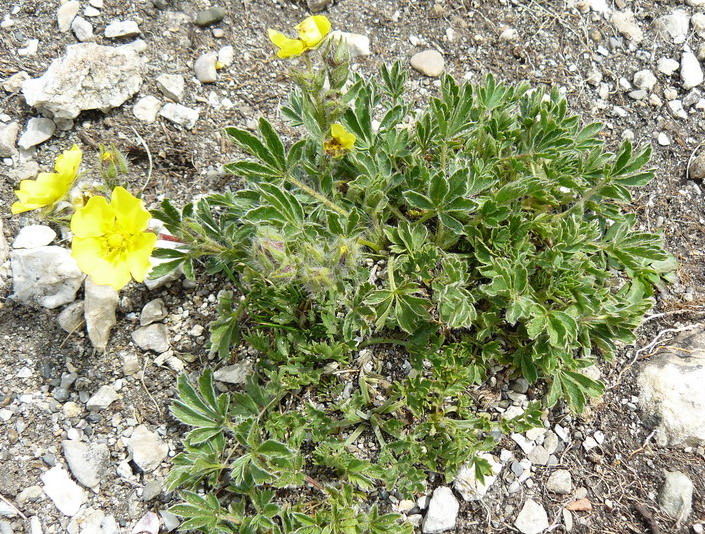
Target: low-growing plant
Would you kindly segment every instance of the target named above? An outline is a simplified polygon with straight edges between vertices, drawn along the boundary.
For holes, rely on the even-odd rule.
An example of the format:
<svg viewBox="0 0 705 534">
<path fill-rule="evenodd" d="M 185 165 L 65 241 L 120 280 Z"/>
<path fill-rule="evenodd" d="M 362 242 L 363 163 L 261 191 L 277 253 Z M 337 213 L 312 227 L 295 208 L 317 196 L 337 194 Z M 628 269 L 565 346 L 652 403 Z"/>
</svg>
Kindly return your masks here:
<svg viewBox="0 0 705 534">
<path fill-rule="evenodd" d="M 329 28 L 318 17 L 299 26 L 301 44 L 274 31 L 281 58 L 304 54 L 306 67 L 290 71 L 296 87 L 281 114 L 300 132 L 298 139 L 285 139 L 262 117 L 256 134 L 232 126 L 225 131 L 248 158 L 225 165 L 234 178 L 232 191 L 210 195 L 177 211 L 167 200 L 155 214 L 182 245 L 156 254 L 167 260 L 156 275 L 184 265 L 187 276 L 195 277 L 194 262 L 202 262 L 209 274 L 222 274 L 227 287 L 221 292 L 218 319 L 211 325 L 211 351 L 230 361 L 256 353 L 256 368 L 241 392 L 216 394 L 209 369 L 194 384 L 182 376 L 172 414 L 191 427 L 168 481 L 170 489 L 183 488 L 183 502 L 172 510 L 186 519 L 181 528 L 206 532 L 349 533 L 411 532 L 410 526 L 364 502 L 383 501 L 385 491 L 408 497 L 424 490 L 430 472 L 449 482 L 466 463 L 482 478 L 490 465 L 476 453 L 493 449 L 499 436 L 540 424 L 541 405 L 533 403 L 519 418 L 505 419 L 488 412 L 477 399 L 478 388 L 498 369 L 546 390 L 545 407 L 563 401 L 579 412 L 604 387 L 580 371 L 600 357 L 611 358 L 618 343 L 633 342 L 633 331 L 653 302 L 654 288 L 674 266 L 658 235 L 638 230 L 636 216 L 627 212 L 633 188 L 646 184 L 654 175 L 646 166 L 651 150 L 624 141 L 615 154 L 605 151 L 600 124 L 582 125 L 556 89 L 550 92 L 503 84 L 488 75 L 482 84 L 459 84 L 450 76 L 441 77 L 440 94 L 420 110 L 403 93 L 407 75 L 400 65 L 382 66 L 376 79 L 350 75 L 344 43 L 324 37 Z M 319 31 L 314 43 L 300 28 Z"/>
</svg>

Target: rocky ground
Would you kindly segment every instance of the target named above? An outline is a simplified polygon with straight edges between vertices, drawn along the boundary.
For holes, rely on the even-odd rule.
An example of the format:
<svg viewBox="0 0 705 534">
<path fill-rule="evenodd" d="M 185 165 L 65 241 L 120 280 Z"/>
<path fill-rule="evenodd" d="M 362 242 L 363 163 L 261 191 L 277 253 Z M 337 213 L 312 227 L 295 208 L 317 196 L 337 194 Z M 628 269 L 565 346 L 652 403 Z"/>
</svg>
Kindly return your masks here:
<svg viewBox="0 0 705 534">
<path fill-rule="evenodd" d="M 230 184 L 220 166 L 236 156 L 221 132 L 229 123 L 251 127 L 262 114 L 287 131 L 275 111 L 291 87 L 265 36 L 268 26 L 287 31 L 314 9 L 323 9 L 337 30 L 355 33 L 355 70 L 368 75 L 380 64 L 400 60 L 414 66 L 409 81 L 410 95 L 421 103 L 436 92 L 441 69 L 465 80 L 479 81 L 488 71 L 503 81 L 560 87 L 584 122 L 604 121 L 606 142 L 613 147 L 623 138 L 653 145 L 657 177 L 633 203 L 644 228 L 663 231 L 668 249 L 679 259 L 678 282 L 664 289 L 636 344 L 594 370 L 607 384 L 607 394 L 579 418 L 558 409 L 547 415 L 545 428 L 509 437 L 490 458 L 498 476 L 482 488 L 461 472 L 452 487 L 441 486 L 415 501 L 388 502 L 427 532 L 571 532 L 630 533 L 703 532 L 705 477 L 705 406 L 702 319 L 705 313 L 704 207 L 701 178 L 705 177 L 704 121 L 705 0 L 607 0 L 337 0 L 225 0 L 221 1 L 6 0 L 0 7 L 0 404 L 0 532 L 95 534 L 171 531 L 179 519 L 165 511 L 174 499 L 161 488 L 183 431 L 167 413 L 177 373 L 198 371 L 206 364 L 207 325 L 213 318 L 218 282 L 201 275 L 195 284 L 178 278 L 146 286 L 134 284 L 117 295 L 86 283 L 66 259 L 65 240 L 44 228 L 21 229 L 34 221 L 31 215 L 9 216 L 18 181 L 50 169 L 57 154 L 77 143 L 89 158 L 97 143 L 114 143 L 128 155 L 134 189 L 144 186 L 148 208 L 167 196 L 179 204 Z M 497 387 L 494 410 L 517 411 L 539 393 L 519 382 Z M 240 369 L 225 369 L 218 375 L 222 388 L 241 379 Z"/>
</svg>

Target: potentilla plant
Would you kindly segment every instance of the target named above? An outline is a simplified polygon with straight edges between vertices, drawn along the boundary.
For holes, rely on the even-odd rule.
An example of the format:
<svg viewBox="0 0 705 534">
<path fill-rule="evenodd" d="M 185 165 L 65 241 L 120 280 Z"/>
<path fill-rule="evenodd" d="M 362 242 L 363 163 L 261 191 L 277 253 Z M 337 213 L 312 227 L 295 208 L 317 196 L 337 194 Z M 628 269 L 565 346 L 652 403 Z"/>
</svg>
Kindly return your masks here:
<svg viewBox="0 0 705 534">
<path fill-rule="evenodd" d="M 298 62 L 289 72 L 295 88 L 281 114 L 300 132 L 298 139 L 284 141 L 267 119 L 260 119 L 257 134 L 232 126 L 226 133 L 249 157 L 226 165 L 239 189 L 208 196 L 177 211 L 167 200 L 155 214 L 183 244 L 178 250 L 157 250 L 157 255 L 170 260 L 161 267 L 162 273 L 183 264 L 192 277 L 195 260 L 224 279 L 218 318 L 211 326 L 211 351 L 230 363 L 256 352 L 256 369 L 241 392 L 217 394 L 210 369 L 194 384 L 181 376 L 172 414 L 191 427 L 169 478 L 169 489 L 182 488 L 183 503 L 172 509 L 186 519 L 182 526 L 207 532 L 358 533 L 411 532 L 398 515 L 379 512 L 390 492 L 408 498 L 424 490 L 430 472 L 449 483 L 465 463 L 482 479 L 490 465 L 476 453 L 493 449 L 498 435 L 540 424 L 541 405 L 530 404 L 522 416 L 510 419 L 477 401 L 492 374 L 526 378 L 545 408 L 562 402 L 579 412 L 604 386 L 581 372 L 599 358 L 611 358 L 618 344 L 634 341 L 633 331 L 653 302 L 654 290 L 674 267 L 658 235 L 638 230 L 636 217 L 628 212 L 632 189 L 652 180 L 648 147 L 635 148 L 626 140 L 615 154 L 605 151 L 598 124 L 581 125 L 560 94 L 498 83 L 490 75 L 480 84 L 459 84 L 449 75 L 441 79 L 440 94 L 418 113 L 403 94 L 407 74 L 398 64 L 382 67 L 377 78 L 351 77 L 345 43 L 329 37 L 330 22 L 317 15 L 297 25 L 298 39 L 270 30 L 279 57 Z"/>
<path fill-rule="evenodd" d="M 101 180 L 96 181 L 80 180 L 80 169 L 83 153 L 77 145 L 57 156 L 54 173 L 39 173 L 36 179 L 23 180 L 15 193 L 18 199 L 11 207 L 12 214 L 17 214 L 37 210 L 39 217 L 59 225 L 70 226 L 72 254 L 80 269 L 99 285 L 108 285 L 119 291 L 132 280 L 142 282 L 151 268 L 150 257 L 157 240 L 157 235 L 146 230 L 152 215 L 144 208 L 144 203 L 121 186 L 121 178 L 127 171 L 127 161 L 113 145 L 109 148 L 100 146 L 98 158 L 98 170 Z"/>
</svg>

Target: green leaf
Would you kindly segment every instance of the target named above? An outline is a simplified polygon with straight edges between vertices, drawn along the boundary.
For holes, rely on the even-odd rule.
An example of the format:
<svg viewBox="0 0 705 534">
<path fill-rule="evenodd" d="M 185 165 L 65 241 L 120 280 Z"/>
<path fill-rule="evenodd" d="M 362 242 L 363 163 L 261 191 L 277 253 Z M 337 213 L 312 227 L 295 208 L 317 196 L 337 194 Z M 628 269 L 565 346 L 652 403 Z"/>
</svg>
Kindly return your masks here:
<svg viewBox="0 0 705 534">
<path fill-rule="evenodd" d="M 258 159 L 267 166 L 277 170 L 278 166 L 277 157 L 271 153 L 269 149 L 255 136 L 245 130 L 234 127 L 226 127 L 225 131 L 236 144 L 251 155 Z"/>
</svg>

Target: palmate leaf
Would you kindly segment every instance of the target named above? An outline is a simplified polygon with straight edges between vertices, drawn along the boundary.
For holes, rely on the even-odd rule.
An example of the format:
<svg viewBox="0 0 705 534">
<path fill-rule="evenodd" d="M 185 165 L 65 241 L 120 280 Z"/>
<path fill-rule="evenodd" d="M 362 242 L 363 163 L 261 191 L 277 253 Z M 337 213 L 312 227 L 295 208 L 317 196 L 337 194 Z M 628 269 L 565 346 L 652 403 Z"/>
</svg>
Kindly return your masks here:
<svg viewBox="0 0 705 534">
<path fill-rule="evenodd" d="M 192 443 L 201 443 L 224 431 L 226 419 L 228 412 L 230 397 L 226 394 L 216 395 L 213 383 L 213 375 L 212 370 L 206 369 L 198 380 L 198 390 L 196 390 L 185 375 L 180 375 L 177 382 L 177 386 L 179 397 L 172 402 L 171 410 L 173 415 L 182 422 L 197 428 L 188 435 Z"/>
</svg>

